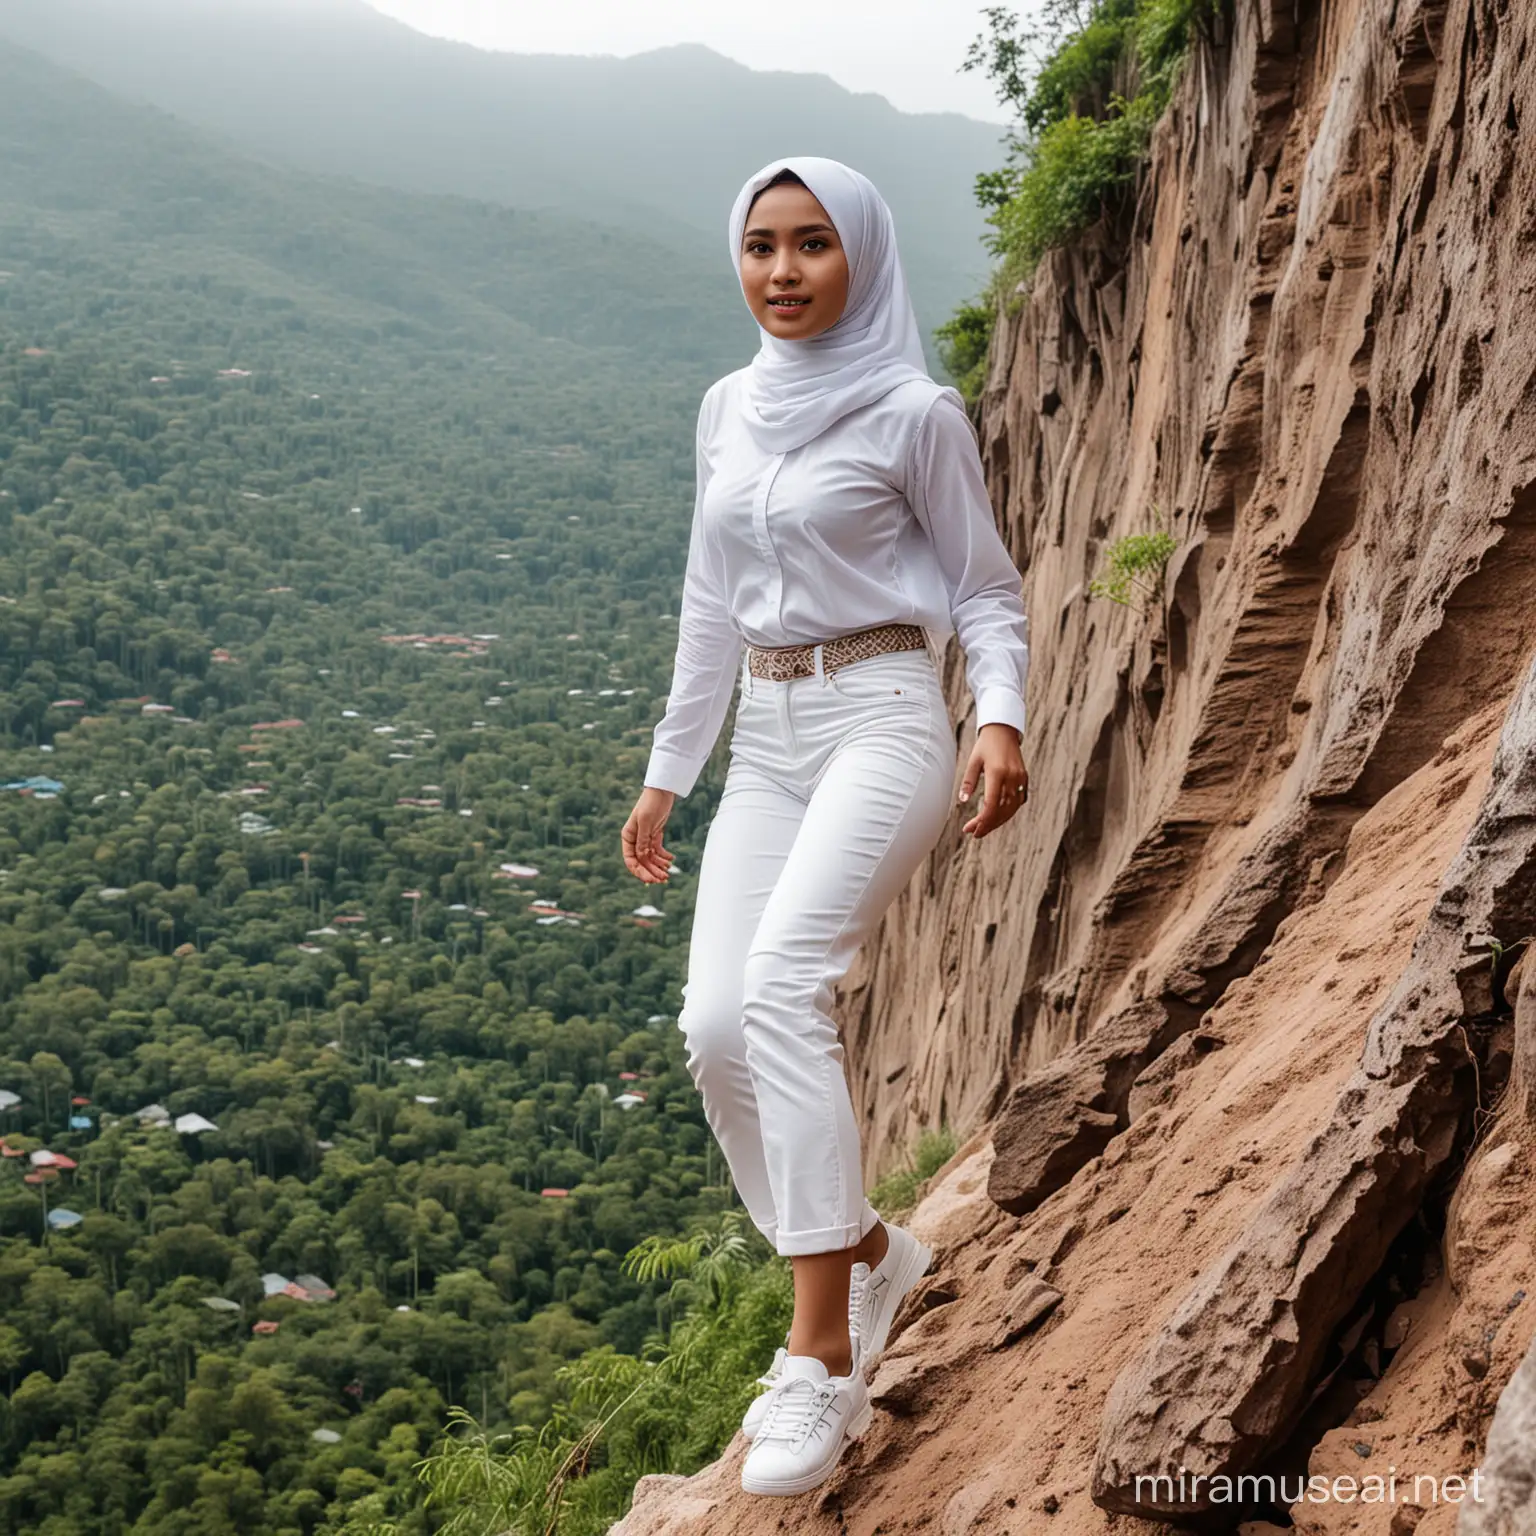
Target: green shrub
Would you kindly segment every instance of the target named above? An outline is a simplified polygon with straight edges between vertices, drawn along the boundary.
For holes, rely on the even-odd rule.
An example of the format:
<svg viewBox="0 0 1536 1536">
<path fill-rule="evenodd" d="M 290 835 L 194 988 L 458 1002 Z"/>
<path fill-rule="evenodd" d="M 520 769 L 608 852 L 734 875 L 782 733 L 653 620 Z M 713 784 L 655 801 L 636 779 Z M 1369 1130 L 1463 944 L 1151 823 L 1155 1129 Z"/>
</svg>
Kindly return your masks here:
<svg viewBox="0 0 1536 1536">
<path fill-rule="evenodd" d="M 1011 140 L 1009 166 L 978 178 L 977 194 L 998 233 L 990 238 L 991 248 L 1027 277 L 1046 251 L 1064 242 L 1101 216 L 1108 201 L 1136 176 L 1155 123 L 1167 103 L 1196 27 L 1210 14 L 1215 0 L 1097 0 L 1084 13 L 1074 0 L 1055 0 L 1045 15 L 1062 29 L 1024 94 L 1018 59 L 1030 36 L 1001 11 L 988 12 L 994 33 L 990 58 L 979 39 L 965 67 L 988 67 L 1019 110 L 1025 133 Z M 1112 89 L 1119 70 L 1124 90 Z"/>
<path fill-rule="evenodd" d="M 1151 91 L 1160 97 L 1159 111 L 1165 105 L 1196 30 L 1215 12 L 1215 0 L 1139 0 L 1134 31 L 1140 84 L 1143 91 Z"/>
<path fill-rule="evenodd" d="M 794 1315 L 791 1261 L 770 1252 L 740 1209 L 730 1209 L 697 1226 L 684 1238 L 649 1237 L 626 1254 L 623 1268 L 638 1281 L 670 1281 L 661 1306 L 669 1325 L 636 1356 L 619 1353 L 610 1344 L 590 1349 L 557 1370 L 562 1395 L 544 1424 L 492 1435 L 461 1407 L 449 1410 L 450 1426 L 436 1450 L 416 1465 L 427 1510 L 442 1521 L 439 1536 L 600 1536 L 627 1510 L 636 1480 L 651 1472 L 692 1473 L 716 1458 L 731 1439 Z M 923 1183 L 954 1154 L 957 1142 L 948 1127 L 923 1133 L 911 1150 L 908 1167 L 875 1184 L 868 1196 L 882 1215 L 898 1221 L 913 1208 Z M 395 1536 L 381 1513 L 359 1507 L 339 1536 Z"/>
<path fill-rule="evenodd" d="M 985 381 L 987 358 L 995 310 L 991 303 L 964 304 L 953 317 L 935 330 L 941 360 L 962 394 L 969 402 L 978 396 Z"/>
<path fill-rule="evenodd" d="M 1090 596 L 1101 597 L 1129 606 L 1133 603 L 1132 591 L 1147 596 L 1155 595 L 1166 561 L 1177 547 L 1177 541 L 1165 529 L 1154 532 L 1128 535 L 1110 545 L 1105 573 L 1090 583 Z"/>
<path fill-rule="evenodd" d="M 1072 114 L 1050 125 L 1032 145 L 1027 161 L 1020 167 L 1011 198 L 994 209 L 988 220 L 997 230 L 989 242 L 993 251 L 1015 267 L 1031 273 L 1042 256 L 1097 220 L 1113 196 L 1136 176 L 1156 114 L 1144 97 L 1129 101 L 1117 96 L 1111 104 L 1111 115 L 1101 120 Z"/>
<path fill-rule="evenodd" d="M 1036 135 L 1068 116 L 1104 109 L 1112 92 L 1116 69 L 1136 28 L 1137 0 L 1106 0 L 1094 8 L 1085 26 L 1065 38 L 1040 68 L 1022 112 L 1025 128 Z"/>
<path fill-rule="evenodd" d="M 994 231 L 986 241 L 999 262 L 989 293 L 1010 295 L 1031 277 L 1044 253 L 1065 243 L 1096 221 L 1136 177 L 1156 121 L 1167 104 L 1193 35 L 1221 0 L 1046 0 L 1039 27 L 1025 27 L 1016 15 L 999 6 L 984 10 L 991 34 L 976 38 L 961 68 L 983 70 L 997 87 L 999 99 L 1017 113 L 1021 131 L 1009 134 L 1005 167 L 977 175 L 974 191 Z M 976 397 L 985 378 L 987 350 L 997 302 L 987 305 L 966 304 L 935 333 L 945 365 L 968 400 Z"/>
<path fill-rule="evenodd" d="M 927 1129 L 921 1134 L 910 1156 L 908 1167 L 894 1172 L 877 1182 L 869 1191 L 869 1199 L 884 1218 L 899 1222 L 915 1208 L 927 1180 L 953 1156 L 958 1144 L 952 1131 L 946 1126 L 936 1131 Z"/>
<path fill-rule="evenodd" d="M 450 1411 L 452 1427 L 438 1448 L 418 1465 L 427 1509 L 442 1516 L 441 1536 L 599 1536 L 625 1512 L 638 1477 L 654 1472 L 692 1473 L 715 1458 L 731 1438 L 794 1312 L 790 1261 L 769 1253 L 742 1211 L 731 1208 L 681 1239 L 648 1238 L 625 1256 L 624 1267 L 637 1280 L 670 1280 L 664 1310 L 670 1319 L 664 1338 L 653 1339 L 638 1356 L 623 1354 L 607 1344 L 589 1350 L 556 1371 L 563 1395 L 545 1424 L 492 1435 L 460 1407 Z M 362 1526 L 355 1536 L 384 1536 Z"/>
</svg>

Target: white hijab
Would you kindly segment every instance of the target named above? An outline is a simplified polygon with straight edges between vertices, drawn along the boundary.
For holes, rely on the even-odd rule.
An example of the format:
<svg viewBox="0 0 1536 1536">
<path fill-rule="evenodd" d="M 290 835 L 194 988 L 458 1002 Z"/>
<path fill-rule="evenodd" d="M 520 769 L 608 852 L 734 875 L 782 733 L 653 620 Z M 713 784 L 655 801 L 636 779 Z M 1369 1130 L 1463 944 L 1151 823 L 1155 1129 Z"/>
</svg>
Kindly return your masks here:
<svg viewBox="0 0 1536 1536">
<path fill-rule="evenodd" d="M 750 177 L 738 194 L 729 220 L 730 257 L 739 276 L 747 211 L 755 194 L 785 168 L 797 174 L 825 209 L 845 250 L 849 268 L 848 298 L 842 315 L 830 328 L 806 340 L 779 338 L 762 329 L 761 347 L 747 370 L 743 400 L 746 424 L 757 444 L 768 453 L 788 452 L 808 442 L 847 413 L 876 400 L 907 379 L 929 379 L 917 323 L 898 254 L 894 223 L 889 207 L 873 184 L 860 173 L 834 159 L 809 156 L 775 160 Z"/>
</svg>

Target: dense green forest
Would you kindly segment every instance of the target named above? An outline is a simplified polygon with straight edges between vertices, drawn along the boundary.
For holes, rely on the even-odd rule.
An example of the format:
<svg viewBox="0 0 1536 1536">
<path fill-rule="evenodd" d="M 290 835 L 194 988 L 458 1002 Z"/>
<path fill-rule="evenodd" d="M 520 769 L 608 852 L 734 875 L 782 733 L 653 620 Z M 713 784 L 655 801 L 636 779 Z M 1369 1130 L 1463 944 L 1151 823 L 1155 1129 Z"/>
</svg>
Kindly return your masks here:
<svg viewBox="0 0 1536 1536">
<path fill-rule="evenodd" d="M 693 416 L 706 383 L 747 356 L 750 324 L 711 247 L 697 254 L 559 218 L 326 182 L 237 160 L 148 110 L 127 107 L 20 50 L 0 50 L 0 1090 L 0 1533 L 316 1536 L 367 1509 L 412 1532 L 438 1529 L 411 1471 L 458 1404 L 491 1429 L 543 1424 L 565 1395 L 555 1371 L 591 1349 L 638 1353 L 667 1307 L 670 1272 L 622 1263 L 643 1240 L 740 1214 L 686 1071 L 675 1022 L 697 852 L 720 766 L 673 815 L 679 873 L 662 889 L 637 884 L 617 850 L 669 678 L 691 500 Z"/>
</svg>

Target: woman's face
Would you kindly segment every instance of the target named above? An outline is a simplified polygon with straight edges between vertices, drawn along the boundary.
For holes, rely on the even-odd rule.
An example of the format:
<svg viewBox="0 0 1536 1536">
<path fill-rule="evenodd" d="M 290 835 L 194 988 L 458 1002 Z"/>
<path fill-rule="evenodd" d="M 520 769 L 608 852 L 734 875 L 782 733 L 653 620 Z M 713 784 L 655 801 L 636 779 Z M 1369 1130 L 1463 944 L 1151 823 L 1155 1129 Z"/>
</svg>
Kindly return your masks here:
<svg viewBox="0 0 1536 1536">
<path fill-rule="evenodd" d="M 847 302 L 849 271 L 845 251 L 825 209 L 805 185 L 782 182 L 760 193 L 748 214 L 740 252 L 740 277 L 746 301 L 759 323 L 770 335 L 803 341 L 826 330 L 839 319 Z"/>
</svg>

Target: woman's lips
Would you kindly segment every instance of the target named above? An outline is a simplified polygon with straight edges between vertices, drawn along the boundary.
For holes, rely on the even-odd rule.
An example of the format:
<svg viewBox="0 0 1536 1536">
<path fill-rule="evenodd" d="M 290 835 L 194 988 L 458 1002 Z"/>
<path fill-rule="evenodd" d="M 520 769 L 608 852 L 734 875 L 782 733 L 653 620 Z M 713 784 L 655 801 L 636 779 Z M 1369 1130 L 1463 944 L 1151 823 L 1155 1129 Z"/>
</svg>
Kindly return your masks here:
<svg viewBox="0 0 1536 1536">
<path fill-rule="evenodd" d="M 809 307 L 810 300 L 806 299 L 797 302 L 779 303 L 772 300 L 768 301 L 768 307 L 776 313 L 781 314 L 797 314 Z"/>
</svg>

